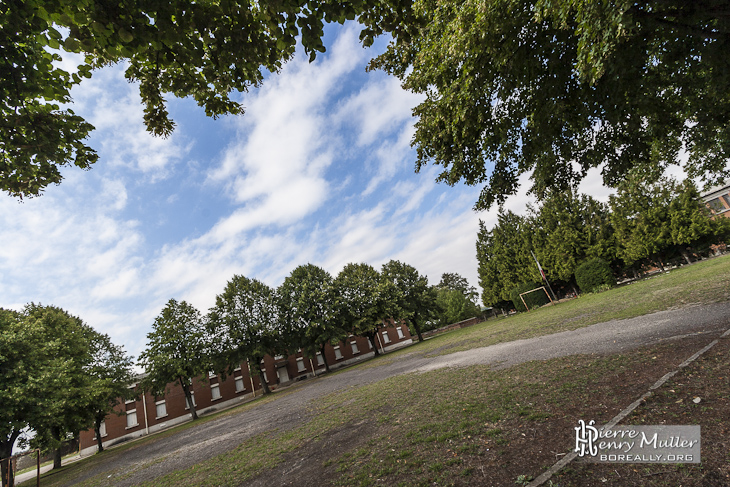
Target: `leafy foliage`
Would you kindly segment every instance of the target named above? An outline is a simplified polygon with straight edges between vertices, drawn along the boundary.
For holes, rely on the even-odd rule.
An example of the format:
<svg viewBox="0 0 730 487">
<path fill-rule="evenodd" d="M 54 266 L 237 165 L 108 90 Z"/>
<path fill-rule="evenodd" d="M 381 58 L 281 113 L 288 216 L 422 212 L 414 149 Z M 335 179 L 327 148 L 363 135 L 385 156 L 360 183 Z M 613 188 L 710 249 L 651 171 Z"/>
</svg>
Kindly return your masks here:
<svg viewBox="0 0 730 487">
<path fill-rule="evenodd" d="M 477 241 L 477 259 L 479 263 L 479 282 L 482 289 L 482 300 L 485 305 L 489 306 L 501 301 L 511 300 L 510 291 L 519 283 L 528 281 L 532 282 L 539 281 L 541 277 L 530 254 L 531 246 L 530 237 L 533 229 L 529 226 L 530 221 L 509 211 L 505 212 L 500 211 L 498 215 L 498 224 L 489 231 L 481 221 Z"/>
<path fill-rule="evenodd" d="M 697 189 L 691 181 L 686 181 L 681 184 L 672 179 L 658 178 L 633 172 L 629 179 L 618 187 L 617 193 L 610 198 L 612 224 L 616 231 L 617 247 L 617 254 L 627 266 L 638 268 L 645 264 L 663 268 L 668 258 L 679 251 L 689 263 L 688 248 L 702 244 L 706 245 L 718 240 L 724 233 L 723 228 L 726 222 L 711 220 L 709 211 L 701 201 Z"/>
<path fill-rule="evenodd" d="M 5 0 L 0 6 L 0 44 L 4 49 L 0 61 L 0 92 L 3 100 L 0 129 L 0 188 L 18 197 L 39 195 L 48 184 L 61 182 L 60 166 L 73 165 L 88 169 L 99 157 L 84 141 L 93 127 L 70 109 L 59 106 L 70 102 L 70 89 L 92 75 L 93 70 L 108 64 L 126 62 L 126 79 L 139 83 L 147 129 L 155 135 L 168 136 L 174 128 L 166 107 L 165 96 L 192 97 L 209 117 L 243 113 L 243 106 L 230 95 L 260 85 L 266 72 L 277 72 L 294 53 L 299 41 L 312 61 L 316 54 L 325 50 L 322 40 L 324 22 L 343 22 L 357 18 L 365 26 L 360 37 L 368 46 L 385 28 L 407 38 L 412 18 L 409 0 L 320 2 L 281 1 L 260 3 L 231 0 L 196 2 L 177 0 L 144 3 L 126 2 L 112 4 L 99 0 L 76 2 L 60 2 L 56 0 Z M 83 54 L 84 60 L 75 73 L 58 67 L 63 52 Z"/>
<path fill-rule="evenodd" d="M 726 237 L 728 224 L 724 219 L 712 220 L 693 183 L 689 180 L 679 184 L 673 180 L 657 177 L 651 173 L 632 171 L 625 182 L 621 183 L 607 206 L 588 196 L 551 191 L 538 207 L 529 207 L 526 217 L 500 211 L 497 224 L 491 230 L 481 224 L 477 242 L 477 255 L 483 303 L 493 306 L 500 301 L 510 299 L 510 290 L 522 282 L 539 282 L 540 276 L 529 252 L 534 252 L 550 282 L 569 288 L 575 284 L 577 266 L 587 259 L 598 258 L 607 262 L 616 275 L 631 270 L 637 271 L 647 264 L 663 267 L 669 258 L 681 254 L 689 263 L 693 247 L 710 245 Z"/>
<path fill-rule="evenodd" d="M 412 326 L 418 337 L 419 341 L 423 341 L 422 330 L 437 309 L 437 294 L 434 289 L 429 286 L 427 277 L 419 274 L 414 267 L 396 260 L 391 260 L 383 265 L 381 271 L 382 279 L 390 284 L 395 292 L 395 307 L 396 313 L 391 316 L 394 320 L 407 320 Z M 468 284 L 464 278 L 464 283 Z M 461 277 L 455 274 L 453 276 Z"/>
<path fill-rule="evenodd" d="M 342 315 L 349 331 L 355 335 L 367 336 L 370 341 L 377 356 L 379 353 L 375 336 L 378 328 L 384 325 L 385 320 L 398 314 L 396 292 L 392 281 L 382 279 L 378 271 L 368 264 L 355 264 L 351 263 L 346 265 L 334 280 L 334 284 L 339 300 L 338 312 Z"/>
<path fill-rule="evenodd" d="M 730 73 L 726 50 L 730 41 L 730 17 L 725 2 L 684 2 L 679 0 L 636 2 L 611 2 L 524 0 L 418 0 L 413 9 L 420 22 L 418 34 L 405 39 L 396 35 L 387 52 L 371 62 L 370 69 L 381 69 L 400 78 L 404 88 L 425 95 L 425 100 L 413 110 L 417 120 L 413 143 L 417 151 L 417 171 L 430 163 L 443 167 L 439 180 L 451 184 L 485 185 L 475 208 L 483 210 L 517 192 L 521 175 L 532 171 L 532 191 L 542 199 L 550 188 L 565 191 L 574 187 L 590 168 L 602 167 L 604 183 L 615 187 L 633 167 L 656 171 L 679 162 L 679 150 L 686 149 L 689 156 L 684 166 L 688 176 L 716 182 L 730 174 L 726 162 L 730 153 L 730 99 L 727 95 Z"/>
<path fill-rule="evenodd" d="M 187 399 L 193 419 L 198 419 L 190 392 L 191 379 L 201 376 L 209 370 L 211 365 L 210 348 L 210 341 L 200 313 L 196 308 L 184 301 L 179 302 L 171 298 L 154 322 L 152 331 L 147 335 L 148 343 L 146 349 L 140 354 L 139 363 L 145 370 L 147 374 L 142 383 L 144 388 L 162 395 L 169 383 L 178 382 L 181 386 Z"/>
<path fill-rule="evenodd" d="M 616 284 L 616 279 L 608 263 L 600 258 L 593 258 L 584 262 L 576 269 L 575 274 L 576 281 L 579 287 L 582 292 L 589 293 L 605 285 L 612 286 Z"/>
<path fill-rule="evenodd" d="M 298 267 L 286 278 L 277 291 L 280 313 L 290 349 L 302 348 L 304 354 L 311 359 L 315 358 L 317 352 L 321 352 L 327 371 L 329 369 L 324 352 L 324 347 L 327 343 L 334 344 L 347 336 L 339 316 L 336 312 L 335 292 L 331 275 L 323 269 L 311 264 Z"/>
<path fill-rule="evenodd" d="M 98 410 L 108 411 L 112 407 L 106 394 L 115 394 L 118 387 L 126 387 L 130 361 L 118 347 L 114 347 L 108 336 L 99 334 L 80 319 L 59 308 L 30 303 L 20 312 L 0 309 L 0 382 L 3 386 L 0 390 L 0 458 L 10 457 L 14 443 L 24 430 L 33 430 L 36 434 L 31 441 L 35 446 L 54 451 L 54 468 L 60 467 L 59 443 L 69 434 L 74 435 L 91 425 Z M 111 350 L 124 370 L 109 365 L 113 361 L 105 360 L 101 349 Z M 2 477 L 4 482 L 8 479 L 7 464 L 2 463 Z"/>
<path fill-rule="evenodd" d="M 102 438 L 100 430 L 101 423 L 109 412 L 116 406 L 133 397 L 135 393 L 129 386 L 134 380 L 133 360 L 124 352 L 123 348 L 112 343 L 110 337 L 105 334 L 96 334 L 91 341 L 91 350 L 92 360 L 88 367 L 88 374 L 94 381 L 91 397 L 94 427 L 97 440 L 98 452 L 103 451 Z"/>
<path fill-rule="evenodd" d="M 223 292 L 216 297 L 216 304 L 209 312 L 209 327 L 219 348 L 215 358 L 215 368 L 222 371 L 226 366 L 229 372 L 246 360 L 250 359 L 251 372 L 262 377 L 261 362 L 266 354 L 273 355 L 284 348 L 282 343 L 280 331 L 279 309 L 275 291 L 263 282 L 235 274 L 227 284 Z M 265 393 L 269 392 L 266 381 L 261 380 Z"/>
</svg>

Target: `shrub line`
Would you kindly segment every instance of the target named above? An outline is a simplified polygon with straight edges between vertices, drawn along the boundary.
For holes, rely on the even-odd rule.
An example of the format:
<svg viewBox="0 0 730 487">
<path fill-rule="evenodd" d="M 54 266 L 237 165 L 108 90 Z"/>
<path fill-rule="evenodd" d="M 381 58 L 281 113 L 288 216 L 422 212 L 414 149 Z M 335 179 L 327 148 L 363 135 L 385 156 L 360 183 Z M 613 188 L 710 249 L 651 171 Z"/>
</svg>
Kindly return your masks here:
<svg viewBox="0 0 730 487">
<path fill-rule="evenodd" d="M 688 366 L 718 343 L 720 339 L 715 339 L 707 345 L 680 364 L 677 369 L 666 374 L 658 380 L 638 399 L 615 416 L 613 419 L 603 426 L 604 430 L 612 428 L 631 413 L 649 397 L 653 394 L 653 391 L 659 388 L 682 369 Z M 529 483 L 526 487 L 538 487 L 542 485 L 552 477 L 556 473 L 575 459 L 578 454 L 572 449 L 568 454 L 556 463 L 549 469 Z M 730 327 L 719 337 L 724 338 L 730 336 Z"/>
</svg>

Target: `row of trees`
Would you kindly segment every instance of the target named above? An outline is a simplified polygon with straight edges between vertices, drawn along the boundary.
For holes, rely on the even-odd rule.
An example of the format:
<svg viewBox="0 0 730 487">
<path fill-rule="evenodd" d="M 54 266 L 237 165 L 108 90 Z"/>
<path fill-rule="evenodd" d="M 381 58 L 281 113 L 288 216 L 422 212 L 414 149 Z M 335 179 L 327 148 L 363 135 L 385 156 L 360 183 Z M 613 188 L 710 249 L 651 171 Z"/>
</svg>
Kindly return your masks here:
<svg viewBox="0 0 730 487">
<path fill-rule="evenodd" d="M 191 405 L 189 380 L 213 369 L 225 375 L 247 359 L 252 366 L 252 373 L 261 375 L 260 362 L 264 356 L 301 349 L 311 359 L 329 343 L 335 344 L 350 334 L 368 336 L 376 353 L 375 331 L 390 318 L 407 322 L 422 340 L 421 329 L 438 325 L 442 320 L 463 319 L 463 312 L 474 313 L 475 290 L 458 274 L 445 274 L 438 286 L 429 286 L 426 278 L 410 265 L 390 260 L 379 272 L 368 264 L 349 264 L 334 278 L 323 269 L 310 264 L 297 267 L 276 290 L 255 279 L 235 275 L 216 299 L 216 304 L 205 317 L 189 303 L 170 300 L 155 321 L 147 347 L 138 360 L 148 373 L 141 386 L 148 390 L 162 391 L 171 382 L 179 382 Z M 128 386 L 135 380 L 132 358 L 106 334 L 99 333 L 80 319 L 59 308 L 30 303 L 20 311 L 0 309 L 0 429 L 0 458 L 9 459 L 18 438 L 22 444 L 54 452 L 54 468 L 60 467 L 60 448 L 62 441 L 90 427 L 95 429 L 99 450 L 103 450 L 100 431 L 101 422 L 114 407 L 135 394 Z M 14 485 L 13 476 L 6 459 L 0 464 L 3 485 Z"/>
<path fill-rule="evenodd" d="M 113 344 L 108 335 L 98 333 L 80 319 L 57 307 L 31 304 L 18 311 L 0 309 L 0 427 L 0 458 L 6 459 L 12 455 L 13 445 L 24 433 L 34 432 L 34 437 L 22 441 L 36 447 L 54 452 L 54 469 L 61 466 L 60 446 L 63 440 L 74 436 L 81 430 L 94 426 L 97 439 L 101 439 L 99 428 L 102 420 L 118 402 L 128 397 L 131 392 L 127 387 L 133 378 L 132 360 L 121 347 Z M 12 472 L 8 472 L 9 460 L 3 460 L 0 466 L 4 486 L 15 484 Z"/>
<path fill-rule="evenodd" d="M 635 174 L 618 186 L 616 194 L 611 196 L 608 204 L 601 203 L 589 196 L 566 192 L 553 192 L 537 207 L 529 207 L 526 216 L 520 216 L 508 211 L 500 211 L 497 224 L 490 230 L 481 222 L 477 243 L 477 254 L 483 303 L 491 306 L 510 299 L 510 291 L 521 283 L 541 281 L 541 276 L 531 252 L 535 254 L 552 284 L 573 287 L 575 269 L 588 258 L 601 258 L 610 264 L 616 275 L 636 273 L 649 266 L 663 268 L 670 259 L 682 259 L 689 263 L 694 249 L 704 247 L 728 237 L 730 233 L 730 220 L 722 218 L 711 220 L 709 211 L 701 201 L 697 188 L 689 179 L 681 183 L 665 178 L 651 179 Z"/>
<path fill-rule="evenodd" d="M 184 301 L 170 300 L 155 321 L 152 332 L 148 334 L 148 347 L 140 356 L 140 364 L 148 373 L 143 383 L 148 388 L 161 393 L 169 383 L 179 383 L 191 406 L 190 379 L 214 370 L 225 377 L 242 363 L 249 362 L 252 375 L 262 377 L 261 362 L 265 355 L 289 354 L 301 349 L 304 355 L 312 359 L 321 351 L 327 372 L 330 369 L 323 350 L 328 343 L 334 345 L 351 334 L 368 337 L 377 356 L 376 331 L 391 319 L 406 322 L 422 340 L 422 330 L 445 320 L 457 321 L 479 313 L 475 303 L 476 291 L 458 274 L 445 274 L 438 286 L 429 286 L 427 278 L 410 265 L 392 259 L 379 271 L 367 264 L 347 264 L 335 278 L 320 267 L 310 264 L 299 266 L 275 289 L 258 280 L 236 275 L 227 283 L 222 293 L 216 296 L 215 306 L 205 315 Z M 270 392 L 265 380 L 261 380 L 265 393 Z M 192 418 L 198 417 L 195 410 L 191 407 Z"/>
</svg>

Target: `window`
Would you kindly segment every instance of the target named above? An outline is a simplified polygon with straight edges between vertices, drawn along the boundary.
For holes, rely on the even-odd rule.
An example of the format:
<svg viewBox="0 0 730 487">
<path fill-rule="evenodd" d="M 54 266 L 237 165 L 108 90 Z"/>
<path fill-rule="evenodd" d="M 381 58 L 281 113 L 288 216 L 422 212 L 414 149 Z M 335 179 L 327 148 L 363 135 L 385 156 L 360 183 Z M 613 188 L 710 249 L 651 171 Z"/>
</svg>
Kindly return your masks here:
<svg viewBox="0 0 730 487">
<path fill-rule="evenodd" d="M 367 340 L 368 342 L 369 349 L 372 349 L 373 347 L 372 343 L 370 339 Z"/>
<path fill-rule="evenodd" d="M 723 212 L 726 210 L 719 198 L 715 198 L 707 202 L 709 207 L 716 213 Z"/>
<path fill-rule="evenodd" d="M 135 398 L 133 397 L 125 400 L 125 404 L 127 405 L 131 404 L 135 402 Z M 131 385 L 133 386 L 129 386 L 128 389 L 134 393 L 135 385 Z"/>
<path fill-rule="evenodd" d="M 299 372 L 303 372 L 306 370 L 305 367 L 303 358 L 297 358 L 297 371 Z"/>
<path fill-rule="evenodd" d="M 104 420 L 101 421 L 99 431 L 102 438 L 107 436 L 106 425 Z"/>
<path fill-rule="evenodd" d="M 240 392 L 245 390 L 244 382 L 242 377 L 236 377 L 235 380 L 235 388 L 236 392 Z"/>
<path fill-rule="evenodd" d="M 156 419 L 162 418 L 167 416 L 166 405 L 165 399 L 160 401 L 155 402 L 156 410 Z"/>
<path fill-rule="evenodd" d="M 730 195 L 723 195 L 722 194 L 721 199 L 724 200 L 725 204 L 727 207 L 728 208 L 730 208 Z"/>
<path fill-rule="evenodd" d="M 324 361 L 321 352 L 317 352 L 316 356 L 317 360 L 317 365 L 319 366 L 324 365 Z"/>
<path fill-rule="evenodd" d="M 350 342 L 352 353 L 355 354 L 359 353 L 359 350 L 356 341 L 355 342 L 354 340 Z"/>
<path fill-rule="evenodd" d="M 196 406 L 197 406 L 193 390 L 192 392 L 191 390 L 191 394 L 193 405 Z M 188 400 L 186 396 L 186 409 L 190 409 L 190 405 Z"/>
<path fill-rule="evenodd" d="M 339 360 L 343 358 L 339 345 L 334 347 L 334 351 L 336 360 Z"/>
<path fill-rule="evenodd" d="M 391 340 L 390 339 L 387 331 L 382 331 L 383 341 L 385 344 L 390 343 Z"/>
<path fill-rule="evenodd" d="M 219 384 L 212 384 L 211 387 L 211 400 L 216 400 L 221 398 L 221 396 Z"/>
<path fill-rule="evenodd" d="M 136 409 L 134 409 L 126 412 L 126 427 L 127 429 L 132 428 L 138 425 L 136 411 Z"/>
<path fill-rule="evenodd" d="M 402 327 L 399 326 L 396 330 L 397 330 L 398 336 L 399 339 L 403 339 L 405 337 L 403 332 Z"/>
</svg>

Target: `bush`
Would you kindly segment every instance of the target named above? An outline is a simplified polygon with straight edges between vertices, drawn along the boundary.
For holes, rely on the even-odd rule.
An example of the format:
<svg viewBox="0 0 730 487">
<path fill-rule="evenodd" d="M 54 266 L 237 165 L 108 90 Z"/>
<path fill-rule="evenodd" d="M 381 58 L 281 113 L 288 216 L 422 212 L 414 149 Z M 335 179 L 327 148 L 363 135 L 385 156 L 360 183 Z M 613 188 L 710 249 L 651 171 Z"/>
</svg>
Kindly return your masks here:
<svg viewBox="0 0 730 487">
<path fill-rule="evenodd" d="M 608 263 L 600 258 L 593 258 L 584 262 L 576 269 L 575 274 L 576 282 L 582 292 L 585 293 L 593 292 L 602 287 L 611 287 L 616 284 L 616 280 Z"/>
<path fill-rule="evenodd" d="M 510 291 L 510 297 L 517 311 L 527 311 L 519 295 L 524 292 L 541 287 L 543 284 L 535 283 L 521 283 Z M 548 296 L 543 291 L 537 291 L 523 296 L 524 300 L 529 308 L 532 309 L 536 307 L 544 305 L 550 302 Z"/>
</svg>

